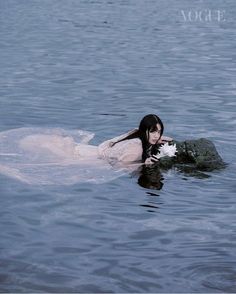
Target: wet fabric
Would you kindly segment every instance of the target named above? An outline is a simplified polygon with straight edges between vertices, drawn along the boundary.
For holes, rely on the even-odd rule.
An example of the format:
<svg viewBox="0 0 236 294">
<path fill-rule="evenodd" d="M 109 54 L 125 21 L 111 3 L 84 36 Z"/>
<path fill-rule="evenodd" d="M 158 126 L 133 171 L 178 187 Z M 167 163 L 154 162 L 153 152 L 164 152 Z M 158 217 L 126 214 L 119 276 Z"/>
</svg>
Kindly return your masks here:
<svg viewBox="0 0 236 294">
<path fill-rule="evenodd" d="M 141 145 L 141 141 L 137 139 L 128 140 L 118 143 L 111 149 L 110 142 L 115 141 L 127 135 L 127 134 L 106 141 L 98 146 L 90 145 L 89 142 L 94 137 L 93 133 L 81 130 L 67 130 L 60 128 L 19 128 L 0 133 L 0 173 L 30 184 L 60 184 L 69 185 L 84 182 L 103 183 L 116 178 L 130 171 L 130 165 L 127 163 L 135 162 L 141 159 L 142 150 Z"/>
</svg>

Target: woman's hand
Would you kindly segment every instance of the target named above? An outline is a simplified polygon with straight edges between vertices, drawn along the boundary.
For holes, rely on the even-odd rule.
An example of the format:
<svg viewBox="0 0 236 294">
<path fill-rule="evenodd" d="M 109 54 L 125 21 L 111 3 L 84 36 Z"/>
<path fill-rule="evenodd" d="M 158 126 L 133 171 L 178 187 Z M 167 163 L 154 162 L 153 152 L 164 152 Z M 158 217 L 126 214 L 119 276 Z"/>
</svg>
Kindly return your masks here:
<svg viewBox="0 0 236 294">
<path fill-rule="evenodd" d="M 159 138 L 159 143 L 164 143 L 173 141 L 173 138 L 165 136 L 161 136 L 160 140 Z"/>
<path fill-rule="evenodd" d="M 146 159 L 144 163 L 148 165 L 154 164 L 155 163 L 159 161 L 159 159 L 154 155 L 152 155 L 152 156 Z"/>
</svg>

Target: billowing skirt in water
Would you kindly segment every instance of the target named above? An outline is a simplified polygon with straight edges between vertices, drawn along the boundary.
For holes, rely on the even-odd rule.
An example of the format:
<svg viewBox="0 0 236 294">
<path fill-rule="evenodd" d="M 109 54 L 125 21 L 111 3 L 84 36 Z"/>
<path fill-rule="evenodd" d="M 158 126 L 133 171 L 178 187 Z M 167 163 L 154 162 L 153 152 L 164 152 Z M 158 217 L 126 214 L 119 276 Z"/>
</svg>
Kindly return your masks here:
<svg viewBox="0 0 236 294">
<path fill-rule="evenodd" d="M 94 137 L 93 133 L 81 130 L 65 130 L 61 128 L 19 128 L 0 133 L 0 173 L 29 184 L 60 184 L 69 185 L 83 182 L 104 183 L 121 176 L 131 170 L 130 165 L 119 164 L 124 158 L 128 162 L 130 158 L 134 162 L 141 160 L 141 147 L 139 139 L 130 140 L 117 144 L 115 148 L 110 148 L 110 142 L 124 137 L 126 134 L 104 142 L 98 146 L 89 145 L 90 140 Z"/>
</svg>

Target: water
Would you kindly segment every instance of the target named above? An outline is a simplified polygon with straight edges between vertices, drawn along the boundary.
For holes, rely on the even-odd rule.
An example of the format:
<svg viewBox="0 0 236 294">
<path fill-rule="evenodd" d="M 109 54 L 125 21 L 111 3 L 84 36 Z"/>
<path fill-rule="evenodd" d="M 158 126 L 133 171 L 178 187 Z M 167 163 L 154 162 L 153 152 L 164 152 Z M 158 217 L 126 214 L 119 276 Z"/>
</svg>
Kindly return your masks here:
<svg viewBox="0 0 236 294">
<path fill-rule="evenodd" d="M 164 185 L 161 190 L 150 189 L 138 186 L 138 176 L 125 175 L 110 182 L 98 185 L 82 183 L 69 186 L 31 186 L 0 175 L 1 202 L 0 215 L 0 292 L 232 292 L 236 292 L 235 212 L 236 208 L 235 161 L 236 86 L 235 23 L 236 4 L 234 0 L 220 1 L 171 1 L 115 0 L 75 1 L 55 0 L 31 1 L 1 0 L 0 5 L 0 44 L 1 48 L 0 71 L 0 131 L 22 127 L 60 127 L 71 130 L 79 128 L 97 133 L 92 143 L 96 144 L 137 126 L 143 115 L 155 112 L 164 120 L 166 134 L 179 140 L 203 137 L 212 139 L 223 159 L 229 164 L 226 169 L 202 175 L 191 175 L 172 170 L 162 173 Z M 182 11 L 203 11 L 225 11 L 224 20 L 218 21 L 215 16 L 209 21 L 184 21 Z"/>
</svg>

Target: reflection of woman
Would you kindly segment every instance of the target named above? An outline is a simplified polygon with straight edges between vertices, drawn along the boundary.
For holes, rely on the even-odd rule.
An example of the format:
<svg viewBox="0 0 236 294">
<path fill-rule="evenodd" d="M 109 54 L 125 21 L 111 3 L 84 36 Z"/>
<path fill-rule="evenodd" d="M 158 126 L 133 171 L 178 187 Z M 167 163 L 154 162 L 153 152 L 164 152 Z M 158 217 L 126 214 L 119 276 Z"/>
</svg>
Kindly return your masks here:
<svg viewBox="0 0 236 294">
<path fill-rule="evenodd" d="M 150 189 L 161 190 L 164 184 L 163 181 L 164 179 L 160 171 L 160 169 L 155 166 L 144 165 L 141 167 L 140 174 L 138 180 L 138 184 L 143 187 L 146 188 Z"/>
<path fill-rule="evenodd" d="M 98 146 L 99 155 L 109 160 L 115 160 L 121 162 L 136 162 L 141 161 L 147 164 L 150 164 L 158 161 L 156 155 L 162 143 L 170 142 L 172 139 L 168 137 L 163 136 L 164 127 L 161 119 L 157 116 L 153 114 L 149 114 L 144 117 L 141 121 L 138 129 L 135 129 L 125 134 L 120 136 L 104 142 Z"/>
</svg>

